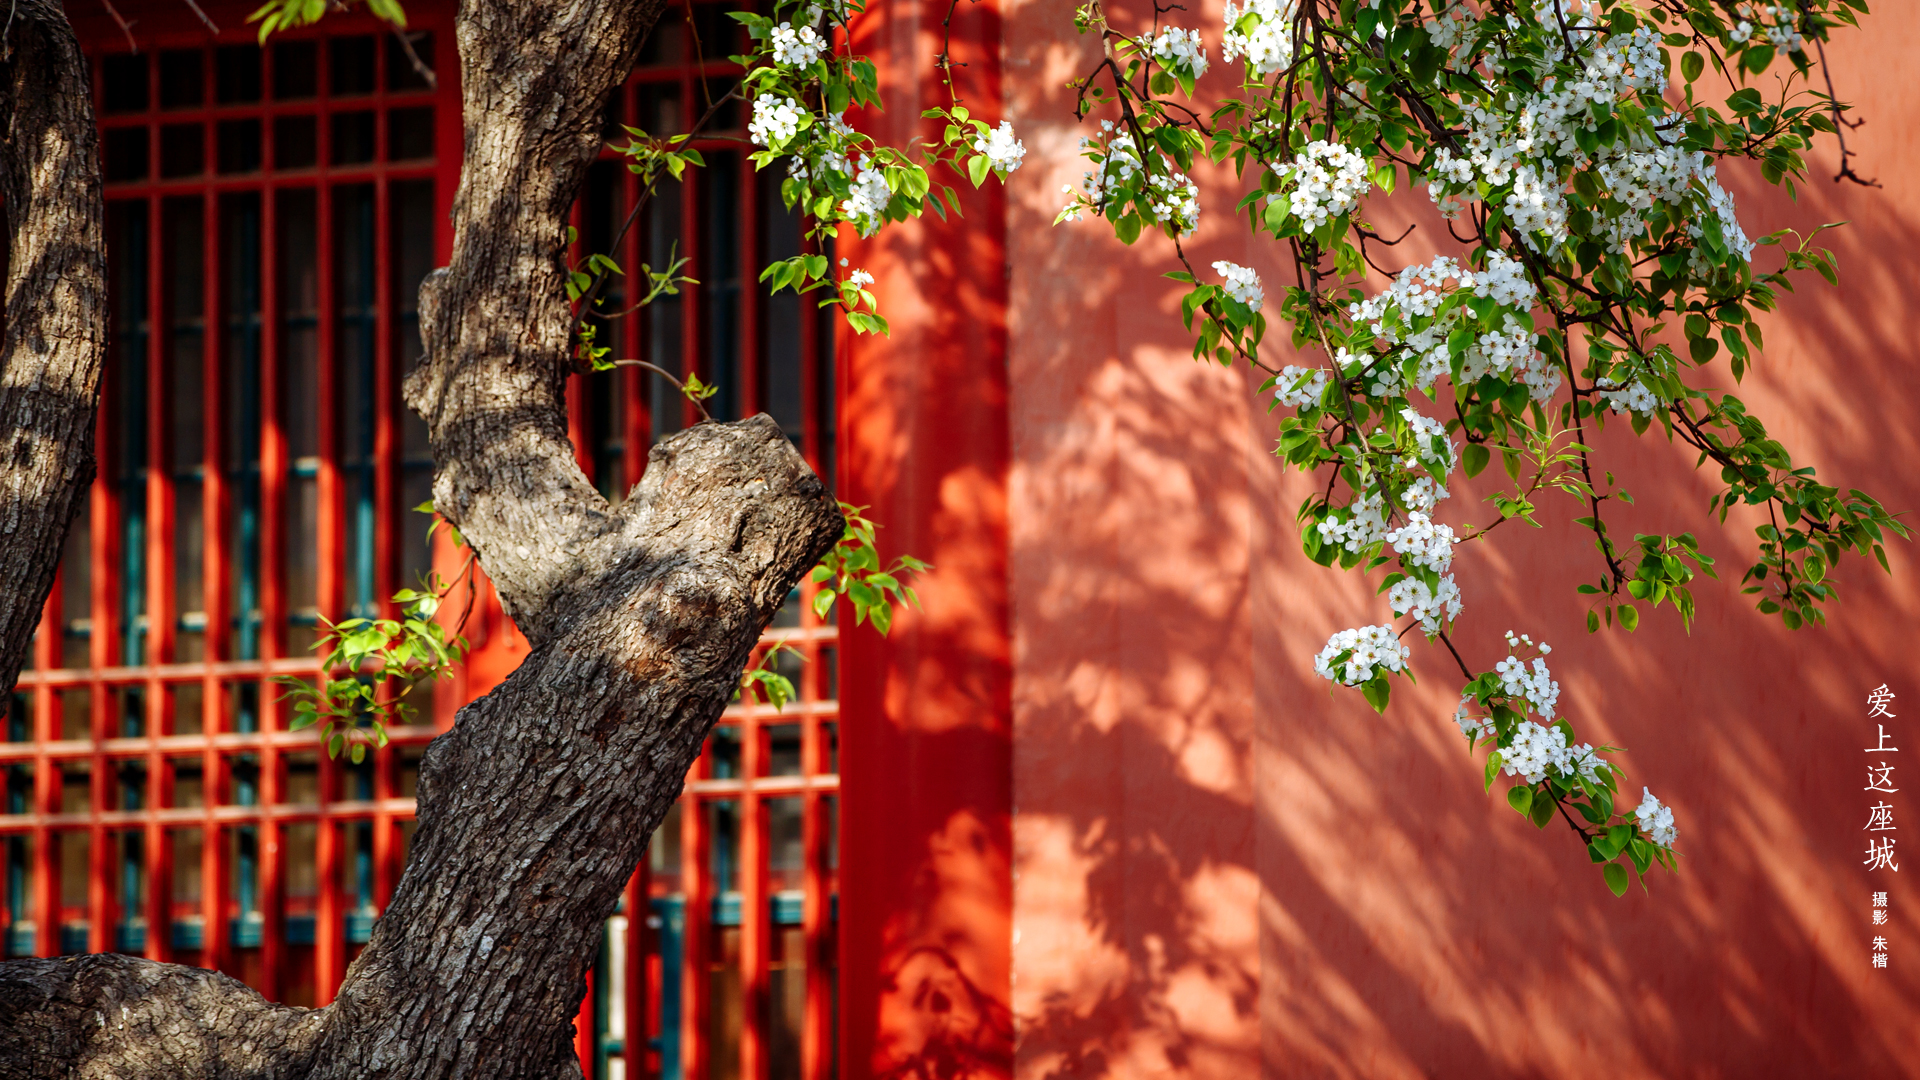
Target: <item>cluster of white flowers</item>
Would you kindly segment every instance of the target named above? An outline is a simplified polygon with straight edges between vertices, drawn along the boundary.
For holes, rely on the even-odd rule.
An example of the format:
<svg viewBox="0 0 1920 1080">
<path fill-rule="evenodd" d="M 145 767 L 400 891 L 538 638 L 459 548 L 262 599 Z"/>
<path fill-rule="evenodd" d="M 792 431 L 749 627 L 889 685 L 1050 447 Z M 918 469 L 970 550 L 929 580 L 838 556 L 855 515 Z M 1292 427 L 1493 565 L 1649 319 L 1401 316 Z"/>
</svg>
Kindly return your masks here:
<svg viewBox="0 0 1920 1080">
<path fill-rule="evenodd" d="M 1457 59 L 1463 47 L 1472 41 L 1481 23 L 1465 4 L 1456 4 L 1445 10 L 1436 10 L 1437 17 L 1423 26 L 1435 46 L 1446 50 Z M 1437 9 L 1446 7 L 1445 0 L 1433 6 Z"/>
<path fill-rule="evenodd" d="M 1168 28 L 1155 37 L 1151 45 L 1152 54 L 1166 70 L 1177 75 L 1186 75 L 1197 79 L 1208 69 L 1209 63 L 1198 31 L 1178 28 Z"/>
<path fill-rule="evenodd" d="M 1718 218 L 1730 251 L 1749 261 L 1753 246 L 1738 224 L 1731 199 L 1717 185 L 1706 153 L 1683 150 L 1665 134 L 1656 139 L 1639 133 L 1630 143 L 1610 146 L 1593 155 L 1579 146 L 1576 134 L 1589 129 L 1626 97 L 1664 91 L 1669 81 L 1658 33 L 1645 24 L 1626 34 L 1609 34 L 1597 11 L 1583 0 L 1549 0 L 1538 7 L 1543 22 L 1563 21 L 1569 33 L 1550 36 L 1549 64 L 1568 60 L 1567 42 L 1577 48 L 1581 74 L 1569 80 L 1546 74 L 1533 94 L 1509 88 L 1491 108 L 1475 104 L 1467 107 L 1467 131 L 1460 152 L 1441 147 L 1431 162 L 1428 194 L 1445 217 L 1458 217 L 1478 196 L 1477 183 L 1511 188 L 1501 201 L 1509 219 L 1531 248 L 1551 250 L 1569 239 L 1564 167 L 1592 168 L 1610 196 L 1627 210 L 1598 216 L 1594 230 L 1611 251 L 1623 253 L 1645 236 L 1649 217 L 1660 203 L 1679 208 L 1697 241 L 1703 217 Z M 1478 38 L 1479 19 L 1465 4 L 1454 4 L 1426 26 L 1433 42 L 1455 51 Z M 1762 6 L 1745 8 L 1755 19 L 1773 19 L 1785 30 L 1768 35 L 1779 44 L 1794 35 L 1791 8 Z M 1495 74 L 1520 61 L 1497 51 L 1481 59 Z M 1693 264 L 1698 271 L 1704 263 L 1696 247 Z"/>
<path fill-rule="evenodd" d="M 1548 363 L 1544 355 L 1537 351 L 1531 351 L 1520 371 L 1522 380 L 1528 387 L 1530 399 L 1543 405 L 1551 401 L 1563 382 L 1560 370 Z"/>
<path fill-rule="evenodd" d="M 1376 625 L 1339 631 L 1332 636 L 1314 660 L 1314 671 L 1323 678 L 1350 686 L 1368 682 L 1380 668 L 1396 673 L 1404 670 L 1411 652 L 1402 644 L 1391 626 Z M 1337 659 L 1346 653 L 1344 663 Z"/>
<path fill-rule="evenodd" d="M 803 110 L 799 102 L 791 98 L 778 96 L 762 96 L 753 101 L 753 115 L 748 128 L 751 137 L 755 143 L 770 147 L 791 140 L 798 132 Z"/>
<path fill-rule="evenodd" d="M 1529 245 L 1540 250 L 1534 234 L 1544 232 L 1549 238 L 1548 250 L 1568 239 L 1568 207 L 1563 190 L 1557 178 L 1550 172 L 1544 180 L 1532 165 L 1520 165 L 1514 172 L 1512 189 L 1504 201 L 1504 207 L 1515 228 Z"/>
<path fill-rule="evenodd" d="M 1311 230 L 1352 209 L 1371 188 L 1367 175 L 1367 159 L 1344 145 L 1316 139 L 1295 156 L 1290 170 L 1293 185 L 1288 197 L 1290 212 Z"/>
<path fill-rule="evenodd" d="M 1437 588 L 1430 589 L 1426 583 L 1418 578 L 1408 577 L 1397 582 L 1388 590 L 1388 602 L 1396 615 L 1411 615 L 1419 621 L 1423 631 L 1431 638 L 1462 613 L 1462 596 L 1452 575 L 1441 577 Z"/>
<path fill-rule="evenodd" d="M 1658 397 L 1637 380 L 1623 388 L 1609 389 L 1600 389 L 1600 396 L 1607 401 L 1611 410 L 1616 413 L 1630 411 L 1644 414 L 1654 412 L 1660 405 Z"/>
<path fill-rule="evenodd" d="M 1428 568 L 1443 574 L 1450 568 L 1455 536 L 1450 526 L 1434 523 L 1426 513 L 1414 511 L 1409 513 L 1405 524 L 1387 533 L 1385 538 L 1402 561 L 1403 565 Z"/>
<path fill-rule="evenodd" d="M 1796 8 L 1785 5 L 1775 5 L 1740 3 L 1734 7 L 1741 20 L 1728 34 L 1732 41 L 1743 44 L 1751 38 L 1756 28 L 1753 20 L 1773 20 L 1758 27 L 1770 43 L 1782 51 L 1797 53 L 1804 51 L 1804 37 L 1796 30 L 1801 15 Z"/>
<path fill-rule="evenodd" d="M 1295 0 L 1250 0 L 1243 6 L 1237 6 L 1234 0 L 1227 0 L 1224 11 L 1225 36 L 1222 43 L 1223 59 L 1230 63 L 1243 54 L 1251 76 L 1262 79 L 1289 66 L 1293 58 L 1293 33 L 1292 20 L 1296 5 Z M 1248 13 L 1259 17 L 1259 24 L 1243 35 L 1235 26 Z"/>
<path fill-rule="evenodd" d="M 1011 122 L 1003 120 L 999 126 L 986 135 L 976 138 L 973 144 L 974 151 L 986 156 L 991 168 L 1003 177 L 1019 168 L 1027 151 L 1023 143 L 1016 138 Z"/>
<path fill-rule="evenodd" d="M 1353 503 L 1319 522 L 1316 527 L 1325 543 L 1339 544 L 1350 552 L 1358 552 L 1386 538 L 1387 532 L 1383 501 L 1378 494 L 1370 492 L 1363 495 Z"/>
<path fill-rule="evenodd" d="M 1431 514 L 1439 502 L 1450 497 L 1450 493 L 1430 475 L 1421 473 L 1401 491 L 1399 498 L 1400 505 L 1408 510 Z"/>
<path fill-rule="evenodd" d="M 803 182 L 831 171 L 847 175 L 854 173 L 854 165 L 845 153 L 832 151 L 816 140 L 809 148 L 810 153 L 806 156 L 797 155 L 788 161 L 788 172 L 791 177 Z M 824 130 L 829 134 L 843 139 L 854 134 L 854 129 L 844 120 L 844 112 L 824 115 Z"/>
<path fill-rule="evenodd" d="M 1530 398 L 1544 405 L 1549 402 L 1562 384 L 1562 376 L 1535 347 L 1535 333 L 1530 325 L 1511 314 L 1504 317 L 1501 331 L 1482 335 L 1469 346 L 1462 359 L 1462 379 L 1469 383 L 1490 372 L 1519 380 L 1528 386 Z"/>
<path fill-rule="evenodd" d="M 1445 284 L 1451 280 L 1464 287 L 1473 285 L 1474 275 L 1451 257 L 1438 256 L 1428 263 L 1409 266 L 1401 271 L 1387 290 L 1349 306 L 1349 315 L 1356 320 L 1373 322 L 1372 330 L 1375 335 L 1398 341 L 1398 334 L 1385 321 L 1389 314 L 1397 312 L 1402 326 L 1415 319 L 1432 317 L 1449 294 Z"/>
<path fill-rule="evenodd" d="M 863 158 L 856 165 L 858 172 L 852 185 L 849 197 L 841 202 L 841 212 L 854 224 L 861 237 L 872 235 L 884 222 L 884 214 L 892 195 L 882 168 L 870 165 L 867 159 Z"/>
<path fill-rule="evenodd" d="M 1444 473 L 1451 473 L 1456 460 L 1457 450 L 1454 444 L 1446 440 L 1446 424 L 1425 416 L 1410 408 L 1401 409 L 1400 415 L 1412 428 L 1418 456 L 1422 462 L 1433 464 Z"/>
<path fill-rule="evenodd" d="M 1348 314 L 1357 321 L 1370 323 L 1370 332 L 1418 358 L 1413 384 L 1429 394 L 1437 380 L 1451 372 L 1452 351 L 1447 340 L 1456 322 L 1471 316 L 1465 311 L 1431 322 L 1454 289 L 1470 289 L 1475 294 L 1529 312 L 1538 295 L 1522 264 L 1498 251 L 1489 252 L 1488 269 L 1476 272 L 1443 255 L 1403 270 L 1387 290 L 1348 306 Z M 1490 372 L 1525 382 L 1533 399 L 1546 404 L 1562 385 L 1562 376 L 1535 347 L 1535 336 L 1529 317 L 1508 312 L 1499 331 L 1479 335 L 1463 354 L 1462 379 L 1471 382 Z M 1376 366 L 1376 393 L 1398 391 L 1402 379 L 1398 363 Z"/>
<path fill-rule="evenodd" d="M 1103 207 L 1113 190 L 1131 179 L 1140 169 L 1140 161 L 1134 143 L 1123 138 L 1107 144 L 1097 170 L 1085 172 L 1083 180 L 1086 201 L 1095 207 Z M 1094 140 L 1083 137 L 1079 142 L 1083 152 L 1097 149 Z M 1102 120 L 1101 125 L 1105 136 L 1111 137 L 1115 127 L 1111 120 Z"/>
<path fill-rule="evenodd" d="M 1256 272 L 1249 268 L 1223 260 L 1212 263 L 1212 268 L 1224 278 L 1223 289 L 1229 296 L 1245 305 L 1252 311 L 1257 312 L 1263 306 L 1264 294 Z"/>
<path fill-rule="evenodd" d="M 1500 676 L 1503 692 L 1511 697 L 1523 699 L 1546 720 L 1553 719 L 1560 691 L 1559 684 L 1553 680 L 1543 657 L 1534 657 L 1530 671 L 1525 662 L 1511 654 L 1506 659 L 1495 665 L 1495 672 Z M 1510 631 L 1507 638 L 1511 649 L 1519 643 Z M 1538 647 L 1543 654 L 1551 652 L 1551 648 L 1543 643 Z M 1531 644 L 1531 640 L 1523 637 L 1518 640 Z"/>
<path fill-rule="evenodd" d="M 1672 810 L 1651 794 L 1649 789 L 1643 787 L 1643 801 L 1635 811 L 1640 828 L 1645 831 L 1654 843 L 1670 847 L 1678 836 Z"/>
<path fill-rule="evenodd" d="M 1497 729 L 1490 716 L 1476 716 L 1470 711 L 1475 701 L 1471 695 L 1464 695 L 1456 709 L 1453 720 L 1464 734 L 1476 739 L 1493 737 L 1497 735 Z"/>
<path fill-rule="evenodd" d="M 1707 205 L 1719 222 L 1722 235 L 1730 252 L 1744 262 L 1750 262 L 1755 246 L 1738 222 L 1731 196 L 1718 184 L 1713 167 L 1707 165 L 1700 174 Z M 1689 235 L 1697 240 L 1704 234 L 1699 218 L 1691 218 L 1688 224 Z M 1697 262 L 1701 254 L 1697 246 L 1692 257 Z"/>
<path fill-rule="evenodd" d="M 827 43 L 811 25 L 779 25 L 773 28 L 771 37 L 774 64 L 804 68 L 812 65 L 827 48 Z"/>
<path fill-rule="evenodd" d="M 1082 154 L 1095 159 L 1096 169 L 1084 174 L 1084 194 L 1064 207 L 1057 220 L 1076 221 L 1086 209 L 1101 211 L 1116 191 L 1144 170 L 1135 144 L 1123 133 L 1116 139 L 1113 121 L 1101 121 L 1102 136 L 1110 140 L 1104 145 L 1084 137 L 1080 140 Z M 1172 225 L 1179 236 L 1189 235 L 1196 229 L 1200 211 L 1198 185 L 1188 177 L 1170 167 L 1168 173 L 1151 175 L 1146 181 L 1146 194 L 1150 212 L 1156 222 Z M 1012 140 L 1011 128 L 1005 128 L 1006 139 Z M 1072 187 L 1064 186 L 1063 192 L 1072 196 Z M 1014 145 L 1020 155 L 1025 155 L 1017 141 Z"/>
<path fill-rule="evenodd" d="M 1317 405 L 1329 381 L 1328 372 L 1323 368 L 1308 368 L 1292 365 L 1283 367 L 1276 381 L 1276 399 L 1281 404 L 1296 408 L 1304 408 Z"/>
<path fill-rule="evenodd" d="M 1488 267 L 1480 272 L 1460 276 L 1463 287 L 1470 284 L 1476 296 L 1493 298 L 1497 303 L 1530 311 L 1536 302 L 1538 291 L 1521 262 L 1509 257 L 1502 251 L 1493 250 L 1488 253 Z"/>
<path fill-rule="evenodd" d="M 825 4 L 811 3 L 806 6 L 801 15 L 796 21 L 796 25 L 819 26 L 823 20 L 830 17 L 834 22 L 845 23 L 849 14 L 844 0 L 828 0 Z"/>
<path fill-rule="evenodd" d="M 1200 210 L 1198 201 L 1199 191 L 1197 184 L 1181 172 L 1151 175 L 1148 182 L 1148 202 L 1156 220 L 1174 226 L 1177 233 L 1182 236 L 1190 235 L 1196 228 Z"/>
<path fill-rule="evenodd" d="M 1601 761 L 1590 744 L 1568 745 L 1563 729 L 1523 720 L 1518 726 L 1510 743 L 1500 750 L 1505 775 L 1520 775 L 1530 783 L 1539 783 L 1551 772 L 1570 779 L 1577 777 L 1592 781 L 1597 780 Z"/>
<path fill-rule="evenodd" d="M 851 284 L 858 286 L 872 285 L 875 279 L 871 273 L 859 268 L 855 268 L 848 274 L 847 281 Z"/>
</svg>

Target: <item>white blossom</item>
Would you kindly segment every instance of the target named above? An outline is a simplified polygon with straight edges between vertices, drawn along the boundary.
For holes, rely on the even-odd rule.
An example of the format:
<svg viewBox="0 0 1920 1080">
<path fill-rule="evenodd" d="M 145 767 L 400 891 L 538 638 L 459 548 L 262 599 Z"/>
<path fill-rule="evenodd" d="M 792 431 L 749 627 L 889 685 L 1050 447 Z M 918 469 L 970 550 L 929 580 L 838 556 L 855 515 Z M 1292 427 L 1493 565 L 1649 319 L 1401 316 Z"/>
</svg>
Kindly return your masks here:
<svg viewBox="0 0 1920 1080">
<path fill-rule="evenodd" d="M 758 144 L 771 147 L 792 139 L 798 132 L 803 112 L 799 102 L 789 97 L 764 96 L 753 100 L 753 115 L 748 128 L 751 138 Z"/>
<path fill-rule="evenodd" d="M 1429 475 L 1421 472 L 1400 494 L 1399 499 L 1401 506 L 1410 511 L 1430 513 L 1439 502 L 1449 497 L 1449 492 Z"/>
<path fill-rule="evenodd" d="M 1212 263 L 1213 269 L 1225 279 L 1224 290 L 1229 296 L 1247 306 L 1251 311 L 1258 312 L 1263 305 L 1264 293 L 1256 273 L 1252 269 L 1223 260 Z"/>
<path fill-rule="evenodd" d="M 1640 827 L 1654 843 L 1670 847 L 1678 836 L 1672 810 L 1651 794 L 1649 789 L 1643 787 L 1643 801 L 1634 812 Z"/>
<path fill-rule="evenodd" d="M 1607 401 L 1612 411 L 1616 413 L 1629 411 L 1642 414 L 1651 413 L 1659 407 L 1660 401 L 1654 393 L 1636 380 L 1624 388 L 1607 388 L 1607 384 L 1601 383 L 1600 396 Z"/>
<path fill-rule="evenodd" d="M 1326 645 L 1316 657 L 1314 664 L 1315 672 L 1322 677 L 1349 686 L 1368 682 L 1379 669 L 1395 672 L 1403 671 L 1411 652 L 1402 644 L 1391 626 L 1375 625 L 1340 631 L 1331 636 Z M 1346 660 L 1339 659 L 1345 653 Z"/>
<path fill-rule="evenodd" d="M 1706 199 L 1706 207 L 1717 220 L 1728 250 L 1742 262 L 1751 262 L 1755 246 L 1738 222 L 1732 198 L 1718 183 L 1712 166 L 1701 169 L 1700 176 Z M 1698 216 L 1688 220 L 1688 233 L 1697 240 L 1705 234 Z M 1695 249 L 1695 258 L 1699 257 L 1699 248 Z"/>
<path fill-rule="evenodd" d="M 869 166 L 867 159 L 863 158 L 857 163 L 858 173 L 852 185 L 850 196 L 841 202 L 841 211 L 855 226 L 862 237 L 870 235 L 884 223 L 884 213 L 892 195 L 881 168 Z"/>
<path fill-rule="evenodd" d="M 1198 31 L 1171 27 L 1162 31 L 1152 42 L 1151 52 L 1165 70 L 1177 74 L 1183 74 L 1197 79 L 1208 69 L 1209 63 Z"/>
<path fill-rule="evenodd" d="M 1443 423 L 1420 414 L 1411 408 L 1401 409 L 1400 415 L 1409 425 L 1412 430 L 1416 445 L 1416 452 L 1421 461 L 1435 466 L 1443 473 L 1450 473 L 1455 466 L 1456 454 L 1454 444 L 1446 440 L 1446 429 Z"/>
<path fill-rule="evenodd" d="M 1552 679 L 1548 668 L 1543 658 L 1535 657 L 1530 668 L 1516 656 L 1511 655 L 1495 665 L 1495 672 L 1501 677 L 1502 691 L 1510 697 L 1524 700 L 1547 721 L 1553 719 L 1560 690 L 1558 683 Z"/>
<path fill-rule="evenodd" d="M 1296 0 L 1250 0 L 1243 6 L 1237 6 L 1234 0 L 1226 0 L 1224 14 L 1225 35 L 1222 42 L 1222 58 L 1230 63 L 1243 54 L 1251 76 L 1262 79 L 1290 65 L 1293 59 L 1292 22 Z M 1243 35 L 1236 27 L 1242 17 L 1250 14 L 1258 17 L 1258 24 Z"/>
<path fill-rule="evenodd" d="M 1498 250 L 1488 252 L 1488 264 L 1485 270 L 1472 274 L 1470 279 L 1462 281 L 1463 287 L 1470 284 L 1476 296 L 1493 298 L 1497 303 L 1531 311 L 1537 298 L 1537 289 L 1529 277 L 1523 264 Z"/>
<path fill-rule="evenodd" d="M 1295 156 L 1290 171 L 1293 184 L 1288 194 L 1290 213 L 1310 229 L 1318 228 L 1330 220 L 1351 210 L 1371 188 L 1367 175 L 1367 158 L 1340 144 L 1316 139 Z"/>
<path fill-rule="evenodd" d="M 827 43 L 811 25 L 780 25 L 773 28 L 771 38 L 773 49 L 773 61 L 778 65 L 804 68 L 812 65 L 827 48 Z"/>
<path fill-rule="evenodd" d="M 1025 145 L 1015 137 L 1011 122 L 1003 120 L 1000 125 L 989 133 L 976 138 L 973 144 L 975 152 L 985 155 L 991 168 L 1003 177 L 1019 168 L 1026 153 Z"/>
<path fill-rule="evenodd" d="M 1425 567 L 1444 574 L 1450 567 L 1455 534 L 1448 525 L 1434 523 L 1427 514 L 1414 511 L 1408 513 L 1406 524 L 1386 534 L 1385 539 L 1402 559 L 1403 564 L 1412 567 Z"/>
<path fill-rule="evenodd" d="M 1283 366 L 1276 380 L 1276 397 L 1279 403 L 1296 408 L 1304 408 L 1317 405 L 1329 381 L 1328 372 L 1323 368 L 1308 368 L 1292 365 Z"/>
<path fill-rule="evenodd" d="M 1177 233 L 1182 236 L 1190 235 L 1196 228 L 1200 209 L 1198 202 L 1199 190 L 1197 184 L 1183 174 L 1175 172 L 1168 174 L 1156 174 L 1149 178 L 1147 195 L 1152 212 L 1157 221 L 1174 226 Z"/>
<path fill-rule="evenodd" d="M 1464 734 L 1474 738 L 1493 737 L 1498 733 L 1491 717 L 1473 715 L 1471 711 L 1474 699 L 1470 694 L 1462 697 L 1453 718 L 1456 724 Z"/>
<path fill-rule="evenodd" d="M 1584 779 L 1590 782 L 1597 781 L 1602 761 L 1590 744 L 1568 745 L 1564 729 L 1523 720 L 1518 726 L 1510 743 L 1500 750 L 1505 775 L 1520 775 L 1530 783 L 1538 784 L 1551 773 L 1566 779 Z"/>
<path fill-rule="evenodd" d="M 1419 621 L 1423 631 L 1430 637 L 1440 632 L 1445 624 L 1458 618 L 1462 610 L 1461 594 L 1453 577 L 1448 575 L 1441 578 L 1437 588 L 1431 588 L 1422 580 L 1409 576 L 1395 583 L 1388 591 L 1388 603 L 1396 615 L 1410 615 Z"/>
<path fill-rule="evenodd" d="M 875 280 L 872 274 L 863 269 L 855 268 L 849 274 L 847 278 L 848 283 L 860 286 L 873 284 Z"/>
<path fill-rule="evenodd" d="M 1377 493 L 1368 492 L 1347 507 L 1337 508 L 1316 525 L 1324 543 L 1338 544 L 1350 552 L 1358 552 L 1385 539 L 1387 533 L 1383 501 Z"/>
</svg>

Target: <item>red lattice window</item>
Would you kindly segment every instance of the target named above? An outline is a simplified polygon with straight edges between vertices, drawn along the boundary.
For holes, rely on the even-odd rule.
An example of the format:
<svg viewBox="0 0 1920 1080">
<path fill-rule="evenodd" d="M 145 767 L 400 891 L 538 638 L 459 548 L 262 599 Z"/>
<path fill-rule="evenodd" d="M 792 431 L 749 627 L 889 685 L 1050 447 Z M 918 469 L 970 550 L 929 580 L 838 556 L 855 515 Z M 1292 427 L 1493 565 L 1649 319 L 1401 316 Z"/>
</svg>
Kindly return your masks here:
<svg viewBox="0 0 1920 1080">
<path fill-rule="evenodd" d="M 112 341 L 99 424 L 101 470 L 68 544 L 0 744 L 6 955 L 117 951 L 224 969 L 280 1001 L 324 1004 L 386 903 L 405 863 L 421 751 L 464 700 L 509 669 L 521 644 L 492 603 L 472 620 L 477 658 L 363 766 L 328 760 L 311 731 L 287 732 L 274 675 L 318 675 L 310 649 L 320 617 L 390 613 L 392 591 L 459 560 L 409 507 L 427 499 L 431 465 L 421 425 L 400 404 L 397 382 L 419 351 L 414 295 L 421 276 L 445 257 L 460 135 L 449 10 L 410 3 L 413 48 L 442 75 L 430 89 L 392 34 L 349 16 L 259 49 L 246 33 L 157 32 L 133 55 L 118 37 L 93 42 L 108 202 Z M 580 1046 L 588 1077 L 820 1077 L 834 1070 L 837 729 L 836 633 L 795 593 L 766 637 L 791 642 L 808 662 L 787 661 L 801 699 L 779 712 L 740 704 L 728 710 L 613 919 L 582 1010 Z M 760 265 L 800 250 L 800 227 L 732 137 L 699 141 L 710 166 L 661 187 L 620 237 L 641 190 L 612 154 L 591 168 L 575 218 L 582 251 L 610 252 L 627 269 L 685 254 L 697 286 L 633 312 L 617 279 L 603 306 L 602 343 L 675 372 L 696 371 L 721 390 L 707 405 L 718 419 L 769 411 L 823 476 L 833 476 L 832 328 L 797 296 L 770 297 L 755 281 Z M 638 478 L 650 443 L 695 419 L 664 378 L 627 367 L 570 381 L 571 424 L 582 468 L 614 500 Z M 668 14 L 608 119 L 673 133 L 706 96 L 695 49 L 722 56 L 736 24 L 705 4 Z M 712 131 L 736 137 L 743 118 L 719 114 Z M 725 64 L 704 65 L 718 96 Z"/>
</svg>

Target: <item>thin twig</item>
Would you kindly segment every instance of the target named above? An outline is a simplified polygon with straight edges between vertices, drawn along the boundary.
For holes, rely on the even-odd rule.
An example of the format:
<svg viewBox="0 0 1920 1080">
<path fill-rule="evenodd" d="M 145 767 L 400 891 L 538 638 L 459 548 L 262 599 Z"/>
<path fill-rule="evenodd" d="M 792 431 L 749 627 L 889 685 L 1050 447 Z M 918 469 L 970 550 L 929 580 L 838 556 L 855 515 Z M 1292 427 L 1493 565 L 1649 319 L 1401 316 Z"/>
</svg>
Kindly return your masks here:
<svg viewBox="0 0 1920 1080">
<path fill-rule="evenodd" d="M 951 58 L 950 44 L 951 38 L 951 20 L 960 0 L 950 0 L 948 9 L 942 23 L 942 44 L 940 52 L 936 54 L 935 61 L 941 71 L 943 82 L 948 92 L 951 104 L 956 106 L 961 103 L 954 91 L 952 69 L 955 66 Z M 957 65 L 961 67 L 969 66 L 964 62 Z M 975 4 L 979 0 L 969 0 Z"/>
<path fill-rule="evenodd" d="M 437 90 L 437 77 L 434 71 L 424 63 L 412 44 L 411 36 L 396 26 L 392 31 L 394 36 L 400 43 L 413 69 L 427 84 L 429 89 Z"/>
<path fill-rule="evenodd" d="M 1862 186 L 1874 188 L 1883 187 L 1878 181 L 1861 178 L 1851 167 L 1848 160 L 1856 153 L 1848 149 L 1845 138 L 1845 130 L 1858 128 L 1864 124 L 1864 119 L 1849 123 L 1844 117 L 1834 89 L 1830 68 L 1824 53 L 1824 43 L 1817 36 L 1814 40 L 1819 54 L 1821 67 L 1828 89 L 1827 99 L 1835 125 L 1835 131 L 1841 154 L 1840 170 L 1833 178 L 1835 184 L 1846 178 Z"/>
<path fill-rule="evenodd" d="M 103 6 L 121 30 L 125 37 L 132 53 L 139 54 L 139 48 L 131 30 L 131 23 L 121 16 L 110 0 L 101 0 Z"/>
<path fill-rule="evenodd" d="M 183 0 L 186 4 L 212 33 L 217 34 L 221 32 L 219 28 L 207 15 L 195 0 Z"/>
<path fill-rule="evenodd" d="M 575 309 L 566 338 L 571 343 L 574 339 L 584 318 L 598 300 L 606 282 L 612 275 L 601 271 Z M 611 249 L 617 251 L 643 208 L 647 204 L 655 190 L 657 177 L 645 189 L 612 241 Z M 705 126 L 723 104 L 739 95 L 742 84 L 736 83 L 719 101 L 714 102 L 686 134 L 683 141 L 688 142 Z"/>
<path fill-rule="evenodd" d="M 622 359 L 611 362 L 615 366 L 635 366 L 648 369 L 667 379 L 700 411 L 703 421 L 711 422 L 712 418 L 699 398 L 687 393 L 685 384 L 670 372 L 659 366 L 646 361 L 630 359 Z"/>
</svg>

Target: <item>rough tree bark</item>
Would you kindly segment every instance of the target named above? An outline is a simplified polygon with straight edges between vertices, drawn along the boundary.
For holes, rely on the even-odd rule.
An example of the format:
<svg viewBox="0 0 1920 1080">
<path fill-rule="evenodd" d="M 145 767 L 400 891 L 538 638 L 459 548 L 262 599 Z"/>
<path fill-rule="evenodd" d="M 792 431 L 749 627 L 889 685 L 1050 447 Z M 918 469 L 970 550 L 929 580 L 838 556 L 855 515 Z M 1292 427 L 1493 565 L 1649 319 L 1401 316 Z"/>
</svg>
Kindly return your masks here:
<svg viewBox="0 0 1920 1080">
<path fill-rule="evenodd" d="M 552 1078 L 579 1075 L 571 1029 L 601 926 L 733 690 L 758 635 L 795 582 L 838 538 L 843 524 L 833 500 L 770 418 L 696 426 L 658 445 L 629 501 L 611 508 L 574 465 L 562 399 L 570 352 L 560 258 L 566 212 L 598 144 L 601 106 L 627 73 L 662 0 L 468 0 L 458 18 L 467 141 L 452 260 L 421 289 L 426 358 L 406 383 L 407 402 L 427 420 L 436 461 L 435 502 L 473 546 L 533 651 L 497 690 L 460 710 L 454 729 L 431 744 L 421 765 L 418 830 L 396 894 L 330 1007 L 312 1011 L 272 1005 L 228 978 L 119 956 L 0 964 L 0 1077 Z"/>
<path fill-rule="evenodd" d="M 94 425 L 106 340 L 103 207 L 91 89 L 83 54 L 57 0 L 8 0 L 7 29 L 0 34 L 0 197 L 5 202 L 9 243 L 0 354 L 0 583 L 0 713 L 5 713 L 56 570 L 64 536 L 94 477 Z"/>
</svg>

